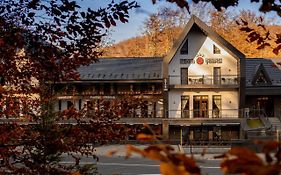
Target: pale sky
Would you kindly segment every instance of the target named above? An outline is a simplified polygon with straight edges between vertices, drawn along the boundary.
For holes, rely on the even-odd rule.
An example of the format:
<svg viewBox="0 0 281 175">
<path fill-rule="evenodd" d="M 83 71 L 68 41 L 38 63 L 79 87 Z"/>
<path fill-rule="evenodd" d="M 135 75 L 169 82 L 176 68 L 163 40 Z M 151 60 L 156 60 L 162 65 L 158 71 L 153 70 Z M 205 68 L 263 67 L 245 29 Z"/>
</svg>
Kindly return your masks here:
<svg viewBox="0 0 281 175">
<path fill-rule="evenodd" d="M 121 23 L 117 23 L 117 26 L 112 28 L 111 35 L 111 39 L 116 42 L 118 42 L 132 37 L 141 35 L 141 28 L 145 19 L 147 19 L 149 15 L 150 14 L 157 11 L 158 8 L 162 6 L 171 6 L 177 8 L 179 8 L 174 5 L 170 3 L 168 3 L 164 0 L 160 1 L 158 0 L 156 5 L 152 5 L 152 4 L 151 0 L 136 0 L 139 4 L 141 7 L 137 9 L 133 10 L 130 11 L 129 16 L 129 22 L 125 24 Z M 82 2 L 78 3 L 82 6 L 81 7 L 85 8 L 89 7 L 90 8 L 97 9 L 100 7 L 105 7 L 108 3 L 112 1 L 113 0 L 79 0 Z M 229 8 L 228 10 L 234 11 L 232 10 L 238 11 L 242 9 L 247 9 L 257 11 L 259 6 L 257 3 L 250 3 L 250 0 L 240 0 L 239 5 L 238 7 L 234 8 Z M 114 0 L 117 2 L 120 0 Z M 267 15 L 271 15 L 273 14 L 269 14 Z"/>
</svg>

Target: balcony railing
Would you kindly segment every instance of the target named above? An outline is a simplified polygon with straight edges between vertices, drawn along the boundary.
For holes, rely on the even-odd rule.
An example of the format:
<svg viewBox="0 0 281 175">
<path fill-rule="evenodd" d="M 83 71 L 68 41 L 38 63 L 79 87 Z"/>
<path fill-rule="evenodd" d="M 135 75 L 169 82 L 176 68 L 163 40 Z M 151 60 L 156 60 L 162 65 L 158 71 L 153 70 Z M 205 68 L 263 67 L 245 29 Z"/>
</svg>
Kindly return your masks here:
<svg viewBox="0 0 281 175">
<path fill-rule="evenodd" d="M 172 85 L 237 85 L 239 84 L 239 80 L 238 75 L 223 75 L 215 77 L 216 76 L 210 75 L 191 75 L 187 77 L 179 75 L 170 75 L 169 78 L 169 84 Z"/>
<path fill-rule="evenodd" d="M 119 116 L 122 118 L 163 118 L 164 116 L 163 110 L 154 110 L 156 111 L 150 110 L 144 110 L 136 109 L 135 111 L 131 110 Z M 91 118 L 92 117 L 90 116 L 95 117 L 96 113 L 95 110 L 88 110 L 85 115 L 86 116 Z"/>
<path fill-rule="evenodd" d="M 211 109 L 207 110 L 170 110 L 168 111 L 169 115 L 169 118 L 187 118 L 191 119 L 198 118 L 237 118 L 243 114 L 243 110 L 239 109 Z"/>
<path fill-rule="evenodd" d="M 57 96 L 93 96 L 112 95 L 141 95 L 139 94 L 148 95 L 161 95 L 162 93 L 162 91 L 161 90 L 153 91 L 149 90 L 143 91 L 131 91 L 127 90 L 129 91 L 125 91 L 109 92 L 100 91 L 98 92 L 87 91 L 79 92 L 59 92 L 58 91 Z"/>
</svg>

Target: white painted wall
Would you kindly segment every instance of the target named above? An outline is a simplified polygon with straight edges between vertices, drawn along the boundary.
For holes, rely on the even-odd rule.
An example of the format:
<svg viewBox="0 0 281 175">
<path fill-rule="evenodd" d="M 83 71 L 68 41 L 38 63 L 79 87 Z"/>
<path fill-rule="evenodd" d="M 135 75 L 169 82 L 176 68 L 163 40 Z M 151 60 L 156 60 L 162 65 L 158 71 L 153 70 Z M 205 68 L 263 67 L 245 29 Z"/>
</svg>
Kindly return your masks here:
<svg viewBox="0 0 281 175">
<path fill-rule="evenodd" d="M 213 75 L 213 67 L 221 67 L 221 75 L 237 75 L 237 60 L 226 51 L 218 45 L 212 40 L 201 32 L 197 31 L 191 30 L 187 36 L 189 45 L 188 54 L 183 54 L 185 55 L 180 54 L 180 48 L 177 52 L 174 57 L 171 61 L 168 67 L 169 74 L 170 78 L 169 80 L 171 85 L 180 84 L 180 72 L 181 68 L 189 68 L 188 72 L 189 76 L 197 75 Z M 222 58 L 222 63 L 212 64 L 204 64 L 200 65 L 196 63 L 196 55 L 200 53 L 204 55 L 204 58 Z M 180 59 L 193 59 L 195 62 L 195 64 L 180 64 Z M 213 43 L 221 50 L 221 54 L 213 54 Z"/>
<path fill-rule="evenodd" d="M 170 75 L 169 84 L 172 85 L 181 85 L 181 68 L 188 68 L 188 77 L 197 76 L 207 76 L 209 75 L 212 79 L 214 67 L 221 67 L 221 77 L 233 75 L 238 75 L 238 61 L 225 50 L 204 34 L 202 31 L 195 28 L 192 28 L 187 36 L 188 42 L 188 54 L 180 54 L 180 47 L 177 51 L 174 57 L 169 64 L 168 67 L 169 77 Z M 177 89 L 171 89 L 169 92 L 169 118 L 181 118 L 181 95 L 189 95 L 190 102 L 189 106 L 191 111 L 193 108 L 193 96 L 198 95 L 208 95 L 208 102 L 209 118 L 212 118 L 212 95 L 221 95 L 221 99 L 222 117 L 232 118 L 237 118 L 238 116 L 239 94 L 238 90 L 231 89 L 228 91 L 220 91 L 219 89 L 215 91 L 205 91 L 200 89 L 193 88 L 192 90 L 188 89 L 188 91 L 181 90 Z M 222 63 L 217 63 L 207 64 L 206 61 L 207 58 L 222 58 Z M 180 64 L 180 59 L 193 59 L 195 63 L 193 64 Z M 197 55 L 201 54 L 205 60 L 203 64 L 196 63 Z M 219 54 L 213 54 L 213 45 L 215 45 L 220 49 L 221 53 Z M 193 112 L 190 112 L 190 118 L 193 118 Z"/>
<path fill-rule="evenodd" d="M 206 95 L 208 96 L 208 100 L 209 118 L 212 118 L 212 114 L 211 112 L 213 108 L 212 103 L 212 96 L 215 95 L 221 95 L 221 99 L 222 117 L 225 118 L 238 118 L 238 110 L 239 98 L 239 93 L 236 91 L 222 91 L 220 92 L 210 91 L 190 92 L 180 91 L 176 90 L 178 91 L 170 91 L 169 94 L 169 118 L 181 118 L 181 96 L 184 95 L 189 96 L 189 105 L 191 110 L 193 109 L 193 96 L 202 95 Z M 190 118 L 193 118 L 193 115 L 191 111 L 190 113 Z"/>
</svg>

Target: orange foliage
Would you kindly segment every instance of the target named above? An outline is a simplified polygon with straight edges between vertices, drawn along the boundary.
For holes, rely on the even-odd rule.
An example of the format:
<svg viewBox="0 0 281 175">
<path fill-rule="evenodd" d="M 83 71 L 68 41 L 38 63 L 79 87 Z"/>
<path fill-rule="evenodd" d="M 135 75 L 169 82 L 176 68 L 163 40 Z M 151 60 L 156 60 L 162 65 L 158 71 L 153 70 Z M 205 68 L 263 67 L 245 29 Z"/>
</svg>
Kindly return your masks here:
<svg viewBox="0 0 281 175">
<path fill-rule="evenodd" d="M 224 174 L 233 174 L 256 175 L 280 175 L 281 165 L 280 163 L 281 159 L 281 143 L 276 141 L 255 141 L 254 144 L 261 145 L 263 146 L 262 152 L 265 156 L 265 160 L 261 157 L 255 152 L 247 148 L 243 147 L 234 147 L 225 153 L 219 156 L 215 156 L 215 158 L 223 158 L 221 164 L 221 169 Z M 160 162 L 160 170 L 161 174 L 166 175 L 197 175 L 201 174 L 200 168 L 197 165 L 193 155 L 189 156 L 183 153 L 176 152 L 174 148 L 170 145 L 164 144 L 159 143 L 159 144 L 150 145 L 143 149 L 140 149 L 131 145 L 127 145 L 127 156 L 125 157 L 130 157 L 134 153 L 138 154 L 146 158 Z M 150 135 L 140 134 L 136 137 L 140 140 L 145 140 L 152 141 L 152 138 L 159 142 L 156 137 L 155 133 L 152 131 Z M 148 124 L 144 126 L 151 130 Z"/>
</svg>

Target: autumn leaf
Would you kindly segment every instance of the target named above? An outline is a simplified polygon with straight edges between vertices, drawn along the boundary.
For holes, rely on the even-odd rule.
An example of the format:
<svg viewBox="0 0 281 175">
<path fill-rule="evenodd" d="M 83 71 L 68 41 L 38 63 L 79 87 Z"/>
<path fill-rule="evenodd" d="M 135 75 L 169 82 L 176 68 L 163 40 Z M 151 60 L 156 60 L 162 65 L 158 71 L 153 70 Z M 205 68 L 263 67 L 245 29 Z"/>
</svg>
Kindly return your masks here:
<svg viewBox="0 0 281 175">
<path fill-rule="evenodd" d="M 281 44 L 280 44 L 275 48 L 273 49 L 273 53 L 276 55 L 280 54 L 279 53 L 280 48 L 281 50 Z"/>
<path fill-rule="evenodd" d="M 241 147 L 236 147 L 232 148 L 226 153 L 234 156 L 238 156 L 236 157 L 242 160 L 246 160 L 254 164 L 261 165 L 263 165 L 263 162 L 260 157 L 257 156 L 256 153 L 251 150 L 247 148 Z"/>
<path fill-rule="evenodd" d="M 106 155 L 110 157 L 114 155 L 119 151 L 116 150 L 112 150 L 108 152 L 107 153 Z"/>
<path fill-rule="evenodd" d="M 136 138 L 138 139 L 136 140 L 145 141 L 151 141 L 155 140 L 155 137 L 152 135 L 145 134 L 141 133 L 142 134 L 138 134 Z"/>
<path fill-rule="evenodd" d="M 185 172 L 185 167 L 182 165 L 176 165 L 170 162 L 162 162 L 160 165 L 160 173 L 164 175 L 189 175 L 189 174 L 186 170 Z"/>
<path fill-rule="evenodd" d="M 262 152 L 265 153 L 269 153 L 273 151 L 274 151 L 278 150 L 276 149 L 280 147 L 280 142 L 276 141 L 260 141 L 262 142 L 257 142 L 258 144 L 262 144 L 263 146 Z"/>
</svg>

